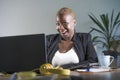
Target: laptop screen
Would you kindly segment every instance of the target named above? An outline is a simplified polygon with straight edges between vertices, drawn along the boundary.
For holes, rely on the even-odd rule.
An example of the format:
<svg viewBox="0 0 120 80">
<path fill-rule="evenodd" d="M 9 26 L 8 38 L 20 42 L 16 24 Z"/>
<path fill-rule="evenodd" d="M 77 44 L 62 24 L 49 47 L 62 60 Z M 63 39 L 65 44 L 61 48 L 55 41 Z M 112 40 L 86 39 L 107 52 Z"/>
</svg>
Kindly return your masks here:
<svg viewBox="0 0 120 80">
<path fill-rule="evenodd" d="M 43 34 L 35 34 L 31 35 L 27 35 L 15 36 L 4 37 L 0 37 L 0 72 L 4 72 L 11 73 L 15 72 L 24 71 L 32 70 L 36 68 L 39 68 L 41 64 L 46 63 L 45 48 L 45 35 Z"/>
</svg>

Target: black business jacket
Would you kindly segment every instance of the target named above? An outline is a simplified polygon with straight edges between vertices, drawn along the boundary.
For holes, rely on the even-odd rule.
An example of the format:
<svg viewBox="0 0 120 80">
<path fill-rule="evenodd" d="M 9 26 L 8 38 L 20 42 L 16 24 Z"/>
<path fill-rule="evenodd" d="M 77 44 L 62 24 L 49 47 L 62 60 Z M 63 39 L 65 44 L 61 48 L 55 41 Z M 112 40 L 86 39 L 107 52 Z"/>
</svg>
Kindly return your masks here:
<svg viewBox="0 0 120 80">
<path fill-rule="evenodd" d="M 63 65 L 61 66 L 64 68 L 70 68 L 78 65 L 91 63 L 98 62 L 97 56 L 91 40 L 91 35 L 87 33 L 75 33 L 72 39 L 72 40 L 74 44 L 73 46 L 76 53 L 79 59 L 79 63 L 74 64 L 76 63 L 74 63 Z M 58 49 L 58 44 L 59 42 L 62 38 L 60 34 L 51 34 L 46 36 L 46 41 L 47 59 L 48 63 L 52 63 L 52 59 Z"/>
</svg>

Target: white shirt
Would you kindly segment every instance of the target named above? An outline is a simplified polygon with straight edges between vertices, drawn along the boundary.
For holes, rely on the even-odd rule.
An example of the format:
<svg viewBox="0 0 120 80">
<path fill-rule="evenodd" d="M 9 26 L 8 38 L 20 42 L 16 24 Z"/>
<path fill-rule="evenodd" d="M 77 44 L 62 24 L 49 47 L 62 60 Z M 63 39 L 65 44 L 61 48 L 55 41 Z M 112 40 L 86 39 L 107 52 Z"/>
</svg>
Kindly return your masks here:
<svg viewBox="0 0 120 80">
<path fill-rule="evenodd" d="M 79 63 L 79 60 L 77 55 L 73 48 L 70 49 L 70 50 L 65 53 L 61 53 L 58 51 L 56 52 L 52 60 L 52 65 L 55 66 L 53 67 L 58 66 L 71 63 Z"/>
</svg>

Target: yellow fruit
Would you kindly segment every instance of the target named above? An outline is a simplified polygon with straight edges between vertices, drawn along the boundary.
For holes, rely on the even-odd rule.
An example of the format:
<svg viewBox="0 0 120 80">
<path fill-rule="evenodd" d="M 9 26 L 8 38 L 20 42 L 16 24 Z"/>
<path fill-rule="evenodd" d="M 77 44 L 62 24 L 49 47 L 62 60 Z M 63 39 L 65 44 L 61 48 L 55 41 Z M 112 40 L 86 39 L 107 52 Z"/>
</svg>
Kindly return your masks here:
<svg viewBox="0 0 120 80">
<path fill-rule="evenodd" d="M 54 69 L 63 69 L 63 68 L 59 66 L 55 66 L 57 67 L 54 67 Z"/>
<path fill-rule="evenodd" d="M 48 69 L 49 72 L 62 75 L 70 75 L 70 70 L 68 69 Z"/>
<path fill-rule="evenodd" d="M 32 79 L 36 77 L 38 75 L 34 72 L 30 71 L 26 71 L 22 72 L 19 72 L 17 73 L 18 77 L 25 79 Z"/>
<path fill-rule="evenodd" d="M 47 63 L 42 65 L 41 65 L 39 69 L 40 73 L 46 75 L 48 75 L 52 73 L 56 74 L 65 75 L 70 75 L 70 70 L 68 69 L 63 69 L 62 67 L 58 66 L 54 68 L 53 67 L 51 64 Z"/>
<path fill-rule="evenodd" d="M 47 70 L 50 69 L 54 68 L 53 67 L 50 63 L 46 63 L 42 65 L 41 65 L 39 69 L 40 73 L 42 74 L 49 75 L 51 73 Z"/>
</svg>

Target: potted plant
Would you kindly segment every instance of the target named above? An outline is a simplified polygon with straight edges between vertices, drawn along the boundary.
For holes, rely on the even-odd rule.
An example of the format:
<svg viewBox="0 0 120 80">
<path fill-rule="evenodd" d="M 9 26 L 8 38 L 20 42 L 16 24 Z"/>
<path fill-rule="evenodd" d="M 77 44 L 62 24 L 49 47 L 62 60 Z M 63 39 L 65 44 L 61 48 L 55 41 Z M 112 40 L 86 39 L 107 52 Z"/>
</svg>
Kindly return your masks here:
<svg viewBox="0 0 120 80">
<path fill-rule="evenodd" d="M 91 29 L 90 33 L 93 32 L 93 31 L 98 33 L 98 35 L 95 35 L 93 38 L 93 42 L 99 44 L 99 43 L 102 44 L 103 48 L 107 48 L 106 49 L 108 52 L 113 44 L 114 39 L 115 41 L 114 37 L 116 36 L 116 33 L 118 29 L 120 26 L 120 12 L 118 12 L 115 16 L 114 14 L 114 10 L 113 10 L 111 15 L 109 17 L 108 13 L 103 14 L 99 15 L 99 18 L 97 18 L 94 14 L 90 14 L 88 15 L 92 21 L 96 24 L 96 27 L 91 27 Z"/>
</svg>

